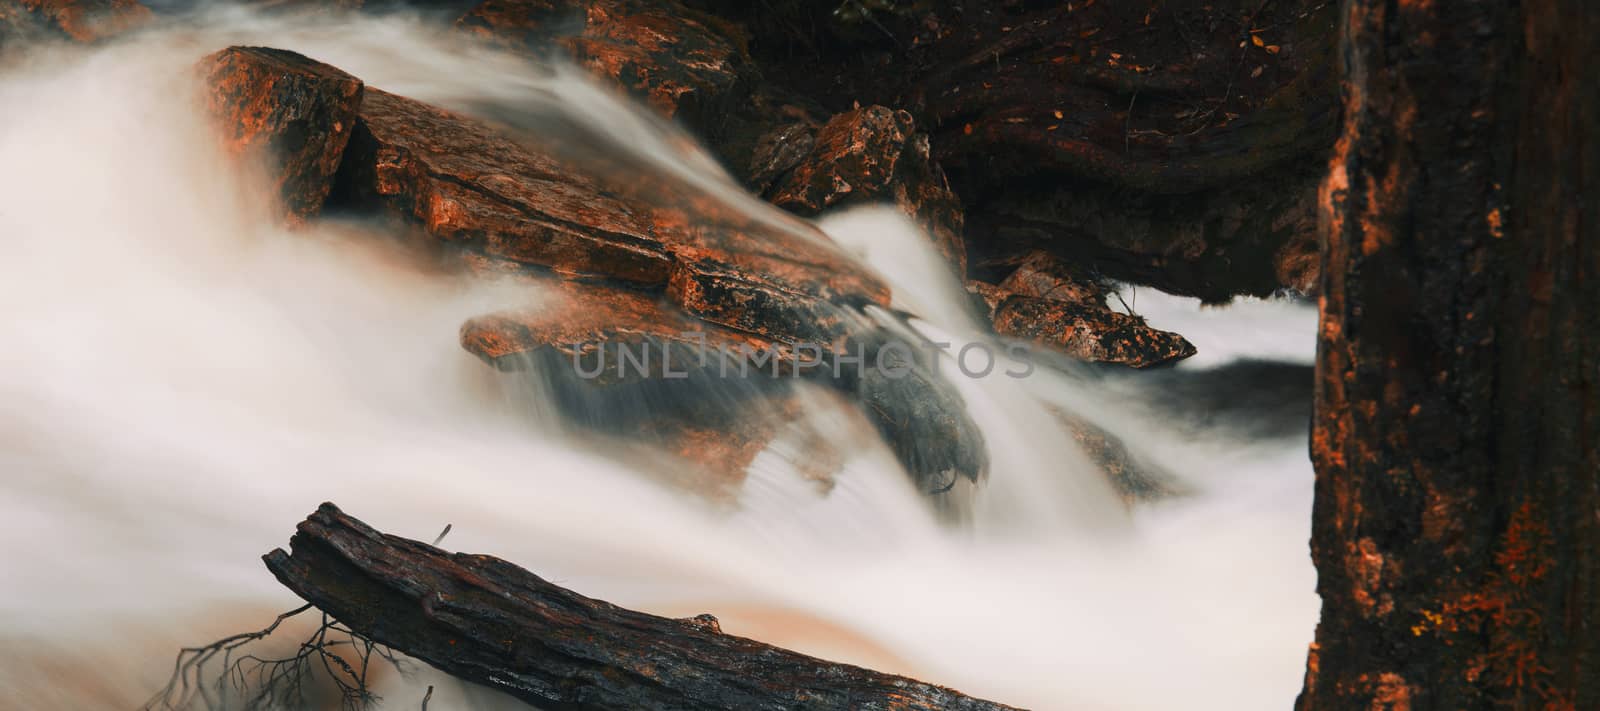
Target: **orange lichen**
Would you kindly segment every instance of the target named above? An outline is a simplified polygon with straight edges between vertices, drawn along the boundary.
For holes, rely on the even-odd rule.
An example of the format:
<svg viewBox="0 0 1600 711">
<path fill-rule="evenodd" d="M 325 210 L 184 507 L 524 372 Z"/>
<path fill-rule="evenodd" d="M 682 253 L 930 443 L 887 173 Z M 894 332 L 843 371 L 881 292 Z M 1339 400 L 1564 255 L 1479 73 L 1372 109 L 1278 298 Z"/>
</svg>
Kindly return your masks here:
<svg viewBox="0 0 1600 711">
<path fill-rule="evenodd" d="M 1557 710 L 1571 708 L 1571 702 L 1552 684 L 1552 670 L 1542 661 L 1543 617 L 1530 598 L 1533 585 L 1549 575 L 1549 547 L 1552 535 L 1532 502 L 1527 500 L 1513 512 L 1494 555 L 1495 569 L 1480 588 L 1460 595 L 1435 610 L 1420 610 L 1420 620 L 1410 628 L 1417 637 L 1430 632 L 1447 636 L 1464 633 L 1489 635 L 1488 650 L 1474 659 L 1464 673 L 1469 681 L 1497 686 L 1515 693 L 1531 692 L 1544 702 L 1543 708 Z"/>
</svg>

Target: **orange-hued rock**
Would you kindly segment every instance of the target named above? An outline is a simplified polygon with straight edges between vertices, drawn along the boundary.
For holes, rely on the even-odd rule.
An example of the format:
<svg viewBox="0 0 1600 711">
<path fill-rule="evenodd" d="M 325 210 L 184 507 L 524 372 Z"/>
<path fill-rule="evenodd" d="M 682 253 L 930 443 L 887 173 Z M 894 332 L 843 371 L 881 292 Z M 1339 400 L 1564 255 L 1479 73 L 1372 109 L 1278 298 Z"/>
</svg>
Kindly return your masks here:
<svg viewBox="0 0 1600 711">
<path fill-rule="evenodd" d="M 868 106 L 835 115 L 809 139 L 794 124 L 777 128 L 760 146 L 766 150 L 757 152 L 758 175 L 777 171 L 786 163 L 792 165 L 766 194 L 773 203 L 802 215 L 814 215 L 828 208 L 875 203 L 893 203 L 918 222 L 927 232 L 958 275 L 965 275 L 966 255 L 962 234 L 964 218 L 959 199 L 951 190 L 942 170 L 932 161 L 927 134 L 917 132 L 911 114 L 879 106 Z M 810 146 L 805 156 L 794 160 L 795 144 Z"/>
<path fill-rule="evenodd" d="M 1151 328 L 1141 317 L 1113 311 L 1103 304 L 1086 304 L 1023 296 L 1011 296 L 1000 303 L 993 318 L 994 330 L 1001 335 L 1033 341 L 1053 348 L 1075 359 L 1092 362 L 1121 364 L 1136 368 L 1143 368 L 1189 357 L 1197 351 L 1182 335 Z"/>
<path fill-rule="evenodd" d="M 1093 464 L 1098 467 L 1124 502 L 1130 505 L 1140 502 L 1166 499 L 1186 493 L 1184 487 L 1168 473 L 1135 458 L 1120 438 L 1097 426 L 1087 419 L 1061 409 L 1050 407 L 1050 412 Z"/>
<path fill-rule="evenodd" d="M 493 258 L 573 276 L 610 278 L 643 287 L 661 287 L 685 311 L 703 320 L 779 341 L 830 341 L 845 332 L 841 308 L 889 302 L 888 288 L 807 223 L 747 214 L 712 198 L 683 192 L 644 170 L 610 168 L 599 161 L 580 166 L 529 136 L 518 137 L 477 120 L 375 89 L 368 89 L 340 178 L 340 199 L 349 206 L 382 208 L 418 225 L 438 239 Z"/>
<path fill-rule="evenodd" d="M 889 307 L 888 286 L 814 227 L 777 210 L 753 209 L 642 164 L 568 145 L 560 131 L 521 132 L 355 83 L 361 101 L 328 198 L 344 210 L 385 214 L 457 252 L 468 268 L 482 273 L 540 278 L 546 282 L 545 301 L 530 308 L 474 318 L 461 329 L 463 346 L 503 370 L 528 370 L 563 417 L 603 434 L 636 433 L 651 419 L 668 415 L 696 427 L 780 395 L 802 376 L 858 403 L 924 490 L 942 491 L 958 478 L 979 479 L 987 463 L 982 438 L 953 387 L 919 363 L 909 377 L 888 376 L 863 364 L 892 349 L 917 350 L 905 337 L 890 334 L 862 313 L 867 306 Z M 289 71 L 223 71 L 240 85 L 219 83 L 231 97 L 272 120 L 238 121 L 243 136 L 307 102 L 306 91 L 275 91 L 279 87 L 321 86 L 305 78 L 304 65 L 288 63 Z M 229 66 L 269 50 L 234 49 L 213 63 Z M 850 364 L 838 356 L 847 344 L 863 357 Z M 633 358 L 624 367 L 622 348 Z"/>
<path fill-rule="evenodd" d="M 289 218 L 304 218 L 318 213 L 329 195 L 333 178 L 354 127 L 363 92 L 363 82 L 338 69 L 290 51 L 258 47 L 231 47 L 202 59 L 199 67 L 207 84 L 206 103 L 222 133 L 227 151 L 263 168 Z"/>
<path fill-rule="evenodd" d="M 609 284 L 552 280 L 544 281 L 540 302 L 532 307 L 472 318 L 461 327 L 462 347 L 502 370 L 521 370 L 530 360 L 548 354 L 585 371 L 601 371 L 596 380 L 612 382 L 617 371 L 618 345 L 640 353 L 649 348 L 651 359 L 640 377 L 662 378 L 664 371 L 679 372 L 698 368 L 701 361 L 726 353 L 757 352 L 772 349 L 788 354 L 782 344 L 759 336 L 723 328 L 698 320 L 657 296 Z M 661 354 L 670 349 L 677 362 L 665 362 Z M 787 363 L 779 363 L 780 372 L 787 372 Z"/>
<path fill-rule="evenodd" d="M 642 470 L 661 474 L 671 485 L 726 504 L 735 498 L 751 461 L 781 434 L 807 444 L 806 476 L 824 482 L 838 464 L 837 455 L 808 428 L 793 391 L 796 353 L 782 344 L 699 321 L 659 297 L 610 284 L 545 280 L 541 303 L 528 308 L 473 318 L 462 327 L 461 344 L 468 350 L 504 371 L 531 370 L 568 419 L 586 432 L 601 435 L 601 450 L 620 458 L 647 461 Z M 621 365 L 624 349 L 630 353 L 628 365 Z"/>
<path fill-rule="evenodd" d="M 0 43 L 16 37 L 44 36 L 64 37 L 80 42 L 92 42 L 136 28 L 152 19 L 151 10 L 136 0 L 11 0 L 0 4 Z"/>
<path fill-rule="evenodd" d="M 1092 303 L 1103 303 L 1108 294 L 1107 289 L 1096 281 L 1076 272 L 1070 265 L 1045 252 L 1037 251 L 1025 256 L 1014 271 L 999 284 L 997 288 L 1017 295 L 1087 304 Z"/>
<path fill-rule="evenodd" d="M 358 207 L 379 206 L 421 226 L 429 235 L 464 248 L 527 265 L 536 265 L 573 275 L 602 275 L 641 284 L 665 283 L 670 259 L 646 212 L 607 193 L 591 179 L 545 153 L 532 150 L 486 124 L 421 102 L 368 88 L 360 108 L 360 122 L 351 141 L 340 178 L 340 200 Z"/>
<path fill-rule="evenodd" d="M 924 491 L 943 491 L 959 478 L 980 479 L 988 465 L 983 439 L 959 395 L 921 362 L 907 364 L 904 374 L 879 371 L 879 350 L 892 347 L 914 357 L 918 347 L 855 320 L 846 343 L 790 347 L 780 340 L 700 321 L 658 296 L 611 284 L 548 280 L 541 303 L 522 309 L 473 318 L 461 328 L 462 346 L 503 371 L 528 371 L 562 415 L 588 430 L 633 438 L 645 436 L 688 460 L 731 458 L 719 466 L 698 468 L 722 473 L 713 481 L 730 481 L 782 424 L 797 421 L 789 396 L 797 380 L 822 385 L 857 405 L 865 423 L 875 428 Z M 717 453 L 696 449 L 692 443 L 719 430 L 730 438 Z M 835 362 L 842 351 L 863 358 L 859 363 Z"/>
<path fill-rule="evenodd" d="M 1152 328 L 1139 316 L 1114 311 L 1104 302 L 1108 292 L 1104 286 L 1075 272 L 1070 266 L 1045 253 L 1036 252 L 1025 257 L 1019 266 L 998 286 L 976 281 L 967 282 L 967 289 L 999 335 L 1034 341 L 1082 361 L 1119 364 L 1142 368 L 1193 356 L 1196 348 L 1180 335 Z"/>
<path fill-rule="evenodd" d="M 566 56 L 606 81 L 645 101 L 664 116 L 685 118 L 692 126 L 728 108 L 737 95 L 748 92 L 755 70 L 731 27 L 712 17 L 688 9 L 671 0 L 487 0 L 467 12 L 457 22 L 459 27 L 476 34 L 528 49 L 559 48 Z"/>
</svg>

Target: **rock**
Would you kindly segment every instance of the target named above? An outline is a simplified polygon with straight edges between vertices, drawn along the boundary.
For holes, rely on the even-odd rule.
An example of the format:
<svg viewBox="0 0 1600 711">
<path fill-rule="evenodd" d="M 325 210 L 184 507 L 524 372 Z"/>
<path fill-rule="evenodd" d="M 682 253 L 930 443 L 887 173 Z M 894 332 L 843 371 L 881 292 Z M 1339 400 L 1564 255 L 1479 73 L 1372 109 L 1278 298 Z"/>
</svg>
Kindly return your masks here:
<svg viewBox="0 0 1600 711">
<path fill-rule="evenodd" d="M 153 16 L 150 9 L 136 0 L 11 0 L 0 3 L 0 44 L 11 40 L 39 37 L 65 38 L 84 43 L 93 42 L 134 29 L 147 23 Z"/>
<path fill-rule="evenodd" d="M 956 478 L 980 479 L 987 466 L 984 441 L 959 395 L 915 356 L 932 352 L 860 323 L 849 337 L 832 347 L 805 348 L 697 320 L 663 299 L 612 284 L 556 281 L 546 284 L 546 301 L 531 308 L 470 319 L 461 329 L 462 346 L 503 371 L 526 371 L 538 377 L 540 391 L 555 400 L 565 418 L 593 431 L 631 437 L 645 433 L 692 462 L 693 443 L 713 432 L 729 433 L 726 454 L 744 464 L 712 466 L 713 481 L 727 482 L 779 427 L 797 420 L 790 397 L 794 384 L 803 379 L 844 394 L 875 427 L 922 489 L 931 493 L 946 491 Z M 861 358 L 860 362 L 836 361 L 841 352 Z M 911 355 L 904 364 L 894 354 Z"/>
<path fill-rule="evenodd" d="M 951 489 L 962 477 L 977 483 L 987 474 L 987 454 L 982 433 L 968 415 L 963 400 L 949 383 L 937 375 L 930 348 L 883 332 L 866 333 L 847 347 L 850 353 L 862 356 L 862 366 L 846 372 L 846 383 L 854 380 L 852 391 L 863 410 L 924 493 L 942 493 Z"/>
<path fill-rule="evenodd" d="M 968 258 L 979 263 L 1042 248 L 1075 262 L 1093 263 L 1109 277 L 1220 303 L 1240 293 L 1264 296 L 1306 282 L 1301 271 L 1280 270 L 1274 256 L 1289 242 L 1316 235 L 1316 185 L 1326 173 L 1340 113 L 1335 47 L 1342 24 L 1338 3 L 1315 0 L 1153 3 L 1081 2 L 847 2 L 693 0 L 753 29 L 752 56 L 765 78 L 802 92 L 834 111 L 875 103 L 907 110 L 931 136 L 932 153 L 962 200 Z"/>
<path fill-rule="evenodd" d="M 975 311 L 981 315 L 984 321 L 991 322 L 1000 304 L 1012 294 L 996 285 L 984 282 L 970 280 L 965 283 L 966 290 L 971 298 Z"/>
<path fill-rule="evenodd" d="M 558 365 L 602 386 L 626 382 L 724 377 L 743 374 L 769 378 L 792 374 L 796 353 L 788 345 L 760 336 L 721 327 L 693 318 L 659 297 L 616 285 L 541 279 L 543 301 L 529 308 L 473 318 L 463 325 L 460 336 L 463 347 L 503 371 L 526 370 L 533 364 Z M 740 353 L 778 353 L 773 364 L 751 365 Z M 626 357 L 641 361 L 638 368 L 626 361 Z"/>
<path fill-rule="evenodd" d="M 1169 473 L 1137 460 L 1120 439 L 1083 418 L 1071 413 L 1052 407 L 1051 411 L 1083 452 L 1102 472 L 1124 502 L 1130 505 L 1140 502 L 1161 500 L 1188 493 Z"/>
<path fill-rule="evenodd" d="M 1104 303 L 1109 291 L 1100 283 L 1079 273 L 1063 261 L 1041 251 L 1036 251 L 1027 255 L 1010 275 L 998 285 L 999 289 L 1016 295 L 1084 304 Z"/>
<path fill-rule="evenodd" d="M 503 371 L 523 372 L 536 379 L 536 388 L 554 401 L 565 421 L 604 438 L 602 450 L 623 458 L 650 459 L 644 470 L 665 474 L 673 485 L 721 502 L 732 501 L 751 460 L 776 437 L 782 425 L 795 420 L 791 392 L 798 354 L 781 344 L 699 321 L 659 297 L 611 284 L 541 279 L 544 300 L 531 308 L 472 318 L 460 330 L 463 347 Z M 683 466 L 664 466 L 658 455 L 665 452 Z"/>
<path fill-rule="evenodd" d="M 604 192 L 595 182 L 544 153 L 533 151 L 483 123 L 420 102 L 369 88 L 362 102 L 358 121 L 338 177 L 338 202 L 353 207 L 382 207 L 403 219 L 419 224 L 430 236 L 463 248 L 526 265 L 537 265 L 573 275 L 601 275 L 644 284 L 665 284 L 671 261 L 645 213 Z"/>
<path fill-rule="evenodd" d="M 682 119 L 690 125 L 703 128 L 750 91 L 756 73 L 733 28 L 711 16 L 690 10 L 672 0 L 487 0 L 467 12 L 456 22 L 460 27 L 475 34 L 536 51 L 555 46 L 581 66 L 649 104 L 665 117 Z"/>
<path fill-rule="evenodd" d="M 1182 335 L 1150 328 L 1141 317 L 1114 311 L 1105 303 L 1110 290 L 1047 252 L 1030 253 L 999 285 L 976 281 L 967 281 L 967 288 L 980 312 L 990 321 L 997 334 L 1041 343 L 1074 359 L 1089 362 L 1119 364 L 1143 368 L 1189 357 L 1197 351 Z"/>
<path fill-rule="evenodd" d="M 332 181 L 354 127 L 363 92 L 362 82 L 342 71 L 290 51 L 257 47 L 231 47 L 202 59 L 199 67 L 209 88 L 205 102 L 223 132 L 227 151 L 263 168 L 288 216 L 293 220 L 312 216 L 320 211 L 332 187 Z"/>
<path fill-rule="evenodd" d="M 645 287 L 660 287 L 688 313 L 706 321 L 778 341 L 831 341 L 846 330 L 844 310 L 869 304 L 887 305 L 889 289 L 811 226 L 745 214 L 705 196 L 677 194 L 653 181 L 663 180 L 634 168 L 608 175 L 562 160 L 530 138 L 520 140 L 483 122 L 370 88 L 338 179 L 340 203 L 356 207 L 378 207 L 417 225 L 438 239 L 487 256 L 578 277 L 606 277 Z M 649 199 L 651 194 L 674 196 L 670 201 Z"/>
<path fill-rule="evenodd" d="M 762 134 L 755 144 L 747 171 L 746 183 L 756 194 L 767 194 L 776 180 L 785 176 L 811 154 L 816 142 L 816 134 L 819 127 L 809 122 L 797 121 L 781 125 Z"/>
<path fill-rule="evenodd" d="M 911 114 L 881 106 L 868 106 L 835 115 L 817 132 L 806 155 L 797 161 L 766 193 L 771 202 L 800 215 L 813 216 L 828 208 L 882 202 L 893 203 L 916 220 L 927 232 L 959 277 L 966 274 L 966 253 L 962 234 L 964 219 L 960 203 L 938 166 L 932 162 L 927 134 L 917 132 Z M 770 141 L 778 147 L 757 154 L 763 169 L 755 174 L 762 175 L 789 161 L 789 153 L 806 143 L 792 124 Z M 783 146 L 783 140 L 798 142 L 794 147 Z"/>
<path fill-rule="evenodd" d="M 814 102 L 764 80 L 746 50 L 747 38 L 741 27 L 673 0 L 486 0 L 459 17 L 456 25 L 464 31 L 543 58 L 553 55 L 587 68 L 596 79 L 644 102 L 661 115 L 687 127 L 718 156 L 730 174 L 759 191 L 801 158 L 783 135 L 806 141 L 828 114 Z"/>
<path fill-rule="evenodd" d="M 1196 353 L 1195 347 L 1179 334 L 1157 330 L 1147 325 L 1141 317 L 1113 311 L 1103 304 L 1088 304 L 1012 295 L 999 304 L 993 317 L 993 326 L 1000 335 L 1033 341 L 1053 348 L 1075 359 L 1089 362 L 1122 364 L 1135 368 L 1144 368 L 1186 358 Z"/>
<path fill-rule="evenodd" d="M 918 481 L 937 491 L 957 477 L 980 478 L 986 465 L 982 437 L 949 384 L 921 370 L 904 382 L 886 383 L 869 368 L 847 365 L 839 348 L 859 344 L 866 359 L 903 338 L 889 335 L 863 313 L 866 306 L 888 307 L 889 288 L 813 227 L 780 212 L 746 210 L 635 164 L 603 160 L 577 161 L 559 149 L 560 135 L 526 135 L 350 81 L 341 83 L 360 101 L 328 203 L 342 209 L 386 214 L 460 253 L 469 269 L 490 274 L 545 278 L 549 302 L 530 309 L 475 318 L 462 327 L 462 345 L 499 368 L 532 372 L 568 419 L 598 432 L 635 432 L 649 419 L 672 414 L 689 427 L 783 395 L 799 377 L 822 383 L 859 403 Z M 219 55 L 216 66 L 266 58 L 283 62 L 283 71 L 222 71 L 219 94 L 245 108 L 236 124 L 244 137 L 273 135 L 245 129 L 276 126 L 312 106 L 326 76 L 298 55 L 237 48 Z M 635 358 L 622 368 L 617 349 L 630 349 Z"/>
</svg>

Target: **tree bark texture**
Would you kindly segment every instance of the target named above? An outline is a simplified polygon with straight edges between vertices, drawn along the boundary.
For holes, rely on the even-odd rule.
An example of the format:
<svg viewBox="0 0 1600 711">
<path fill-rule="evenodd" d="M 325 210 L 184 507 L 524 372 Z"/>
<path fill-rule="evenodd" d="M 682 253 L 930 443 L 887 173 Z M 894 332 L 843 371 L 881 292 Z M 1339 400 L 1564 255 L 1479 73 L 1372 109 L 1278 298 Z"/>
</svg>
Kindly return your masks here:
<svg viewBox="0 0 1600 711">
<path fill-rule="evenodd" d="M 721 632 L 714 618 L 672 619 L 631 611 L 568 591 L 506 561 L 489 556 L 447 552 L 427 544 L 379 532 L 326 503 L 299 525 L 288 552 L 278 548 L 263 559 L 282 584 L 358 633 L 461 678 L 494 688 L 544 709 L 600 710 L 697 709 L 950 709 L 980 711 L 1012 708 L 966 696 L 953 690 L 853 666 L 829 662 Z"/>
<path fill-rule="evenodd" d="M 1600 247 L 1594 235 L 1600 148 L 1591 134 L 1600 123 L 1599 5 L 1583 0 L 1347 0 L 1342 5 L 1343 129 L 1321 197 L 1324 220 L 1321 319 L 1312 452 L 1317 474 L 1312 541 L 1323 610 L 1298 707 L 1302 709 L 1600 709 L 1600 399 L 1595 388 L 1600 365 Z"/>
</svg>

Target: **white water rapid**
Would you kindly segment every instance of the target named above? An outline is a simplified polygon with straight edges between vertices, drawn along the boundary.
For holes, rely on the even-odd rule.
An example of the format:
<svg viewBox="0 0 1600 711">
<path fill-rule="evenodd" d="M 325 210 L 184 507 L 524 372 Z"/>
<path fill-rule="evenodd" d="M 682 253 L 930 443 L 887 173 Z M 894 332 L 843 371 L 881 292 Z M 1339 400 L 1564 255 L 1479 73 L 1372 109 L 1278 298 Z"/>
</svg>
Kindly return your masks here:
<svg viewBox="0 0 1600 711">
<path fill-rule="evenodd" d="M 534 104 L 567 113 L 678 175 L 683 184 L 761 209 L 647 115 L 574 77 L 457 41 L 404 16 L 298 23 L 225 8 L 184 29 L 159 30 L 95 48 L 33 48 L 0 64 L 0 707 L 22 709 L 134 708 L 165 682 L 177 648 L 260 627 L 299 602 L 266 572 L 257 557 L 286 542 L 294 524 L 326 499 L 387 532 L 428 540 L 452 523 L 444 548 L 496 554 L 584 594 L 664 615 L 718 614 L 726 631 L 948 685 L 985 698 L 1038 709 L 1286 709 L 1296 695 L 1318 608 L 1307 548 L 1312 480 L 1303 435 L 1250 439 L 1136 405 L 1152 387 L 1133 377 L 1086 381 L 1042 369 L 1030 378 L 955 379 L 990 445 L 991 470 L 967 525 L 942 525 L 884 446 L 860 446 L 827 496 L 801 482 L 782 456 L 762 456 L 736 508 L 718 510 L 540 428 L 456 340 L 463 319 L 524 301 L 528 294 L 424 267 L 368 225 L 327 223 L 294 232 L 275 226 L 250 179 L 228 168 L 193 101 L 192 62 L 230 43 L 297 49 L 389 91 L 455 107 Z M 1311 363 L 1316 314 L 1304 304 L 1247 301 L 1214 310 L 1144 289 L 1135 307 L 1155 325 L 1185 334 L 1201 351 L 1175 374 L 1257 357 Z M 923 333 L 958 342 L 975 338 L 959 285 L 943 273 L 922 236 L 885 209 L 829 216 L 822 228 L 884 275 Z M 1190 494 L 1126 509 L 1043 407 L 1066 403 L 1121 437 L 1140 459 L 1173 474 Z M 414 708 L 426 684 L 439 684 L 432 708 L 499 708 L 492 696 L 429 673 L 379 682 L 391 708 Z"/>
</svg>

